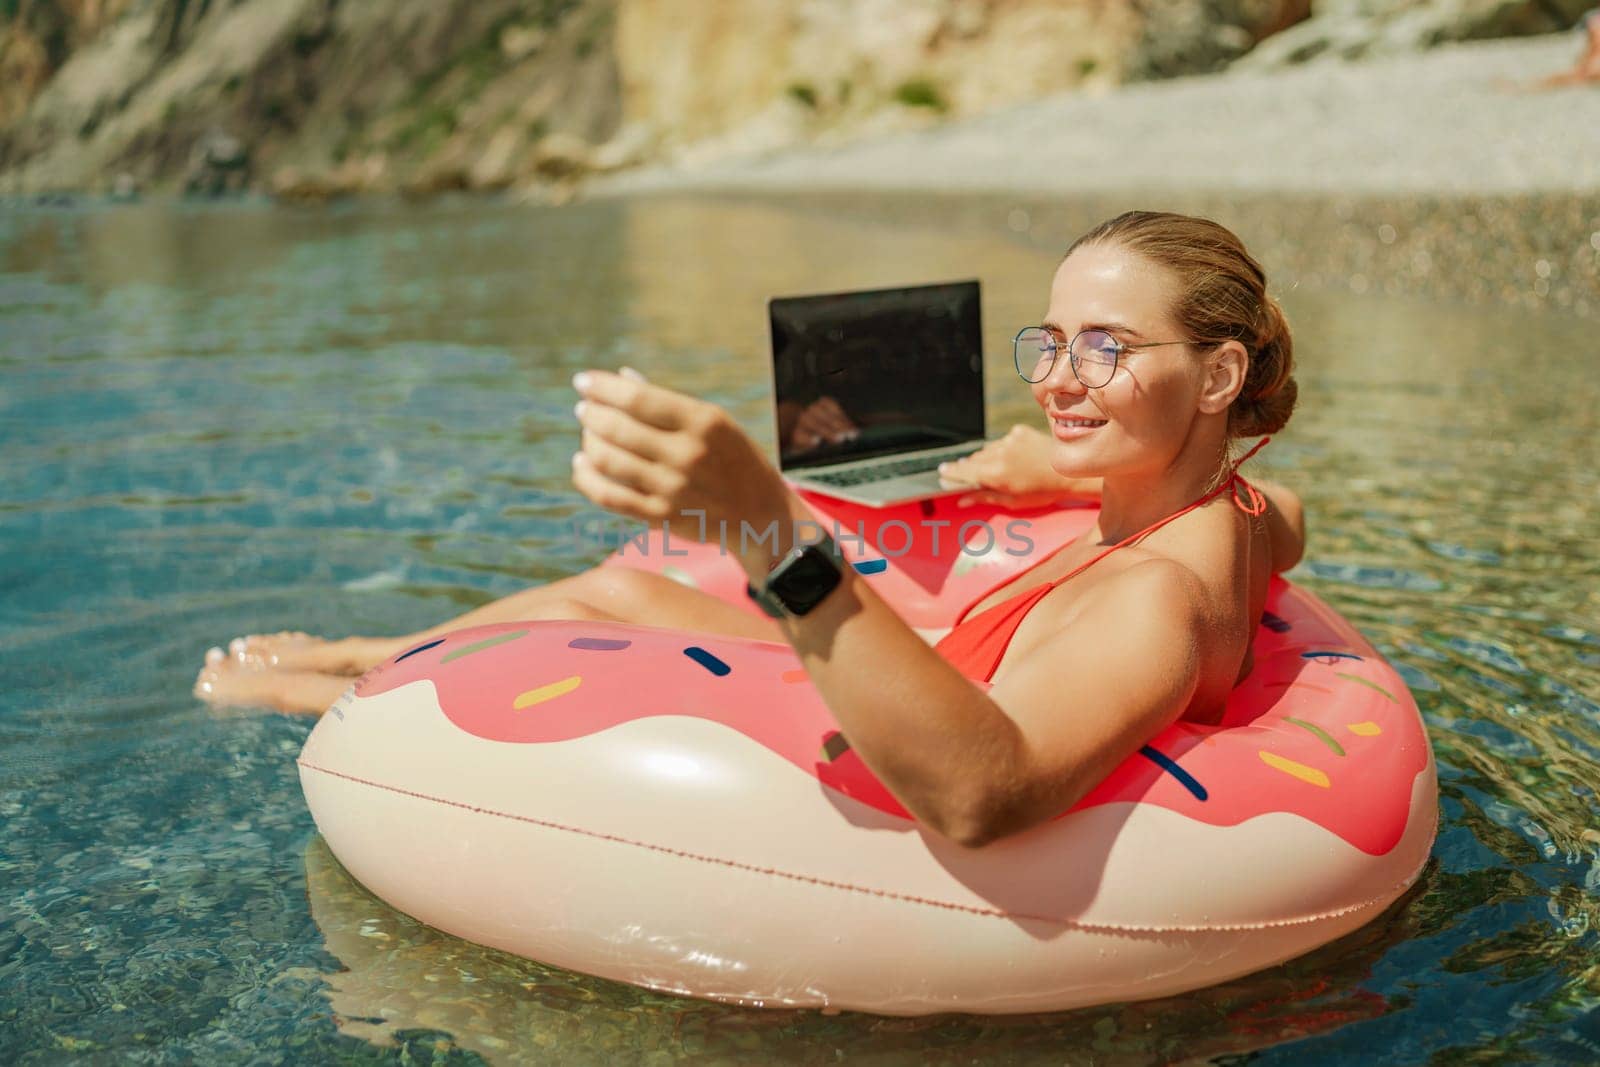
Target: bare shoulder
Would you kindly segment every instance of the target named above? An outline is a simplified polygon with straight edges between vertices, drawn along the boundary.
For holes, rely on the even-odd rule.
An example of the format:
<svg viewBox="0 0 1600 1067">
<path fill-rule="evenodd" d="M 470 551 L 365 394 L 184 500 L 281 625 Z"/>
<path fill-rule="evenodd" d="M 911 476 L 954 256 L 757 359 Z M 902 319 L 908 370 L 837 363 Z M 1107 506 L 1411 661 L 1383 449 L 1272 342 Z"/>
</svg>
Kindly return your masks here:
<svg viewBox="0 0 1600 1067">
<path fill-rule="evenodd" d="M 1115 635 L 1115 643 L 1151 647 L 1196 646 L 1208 619 L 1216 617 L 1212 586 L 1188 562 L 1150 550 L 1142 550 L 1138 557 L 1086 590 L 1062 624 L 1050 625 L 1051 635 L 1039 643 L 1046 647 L 1053 641 L 1078 642 L 1083 634 Z M 1109 642 L 1096 641 L 1102 648 Z"/>
<path fill-rule="evenodd" d="M 1173 554 L 1151 548 L 1093 589 L 1073 621 L 1075 627 L 1098 628 L 1168 650 L 1182 648 L 1208 662 L 1219 647 L 1219 639 L 1237 630 L 1235 624 L 1246 608 L 1240 592 L 1233 540 L 1239 536 L 1239 526 L 1194 538 Z"/>
<path fill-rule="evenodd" d="M 1185 646 L 1192 651 L 1199 649 L 1208 621 L 1217 617 L 1217 605 L 1213 602 L 1215 587 L 1184 561 L 1165 556 L 1155 555 L 1134 563 L 1107 582 L 1104 591 L 1108 603 L 1095 615 L 1121 630 L 1163 647 Z"/>
<path fill-rule="evenodd" d="M 1103 587 L 1108 597 L 1141 613 L 1169 614 L 1181 618 L 1203 615 L 1208 595 L 1208 584 L 1190 563 L 1171 556 L 1151 552 L 1110 577 Z"/>
</svg>

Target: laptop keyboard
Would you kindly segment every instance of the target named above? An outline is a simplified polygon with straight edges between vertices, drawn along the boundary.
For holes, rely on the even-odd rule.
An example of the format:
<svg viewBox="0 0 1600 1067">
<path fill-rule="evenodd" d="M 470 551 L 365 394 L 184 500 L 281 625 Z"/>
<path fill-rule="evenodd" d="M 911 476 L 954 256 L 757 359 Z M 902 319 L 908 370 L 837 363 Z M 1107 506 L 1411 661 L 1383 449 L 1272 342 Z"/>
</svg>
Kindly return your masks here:
<svg viewBox="0 0 1600 1067">
<path fill-rule="evenodd" d="M 933 470 L 942 462 L 953 457 L 943 454 L 928 456 L 915 456 L 843 471 L 807 473 L 807 480 L 822 484 L 838 486 L 849 486 L 885 480 L 894 477 Z"/>
</svg>

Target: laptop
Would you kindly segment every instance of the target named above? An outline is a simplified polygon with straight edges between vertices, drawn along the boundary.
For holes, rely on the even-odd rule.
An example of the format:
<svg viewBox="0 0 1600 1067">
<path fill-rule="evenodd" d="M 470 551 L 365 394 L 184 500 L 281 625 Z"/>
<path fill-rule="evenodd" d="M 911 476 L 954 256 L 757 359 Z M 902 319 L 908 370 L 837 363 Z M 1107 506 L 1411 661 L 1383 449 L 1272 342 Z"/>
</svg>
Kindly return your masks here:
<svg viewBox="0 0 1600 1067">
<path fill-rule="evenodd" d="M 866 506 L 881 507 L 963 492 L 941 487 L 936 468 L 940 463 L 970 454 L 985 443 L 985 415 L 979 283 L 975 281 L 783 298 L 769 301 L 776 428 L 780 472 L 795 486 Z"/>
</svg>

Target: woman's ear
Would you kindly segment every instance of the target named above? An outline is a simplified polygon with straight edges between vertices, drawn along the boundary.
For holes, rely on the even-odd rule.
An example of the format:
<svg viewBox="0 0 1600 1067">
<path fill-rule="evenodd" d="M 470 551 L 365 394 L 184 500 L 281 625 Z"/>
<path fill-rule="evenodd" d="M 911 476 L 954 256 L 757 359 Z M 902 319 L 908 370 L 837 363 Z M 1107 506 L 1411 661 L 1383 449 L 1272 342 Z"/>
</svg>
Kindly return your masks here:
<svg viewBox="0 0 1600 1067">
<path fill-rule="evenodd" d="M 1200 398 L 1200 410 L 1208 415 L 1225 412 L 1242 390 L 1249 364 L 1249 356 L 1243 345 L 1234 339 L 1220 344 L 1208 358 Z"/>
</svg>

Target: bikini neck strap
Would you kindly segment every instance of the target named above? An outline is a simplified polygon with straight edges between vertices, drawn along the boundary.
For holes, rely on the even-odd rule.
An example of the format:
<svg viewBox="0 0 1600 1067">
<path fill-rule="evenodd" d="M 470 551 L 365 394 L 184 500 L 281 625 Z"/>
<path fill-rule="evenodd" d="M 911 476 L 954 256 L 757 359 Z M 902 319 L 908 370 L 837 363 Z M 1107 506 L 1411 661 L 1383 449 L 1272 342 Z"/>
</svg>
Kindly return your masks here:
<svg viewBox="0 0 1600 1067">
<path fill-rule="evenodd" d="M 1232 500 L 1235 506 L 1244 513 L 1253 517 L 1263 515 L 1267 506 L 1267 501 L 1261 493 L 1238 473 L 1240 466 L 1256 454 L 1271 440 L 1271 435 L 1263 437 L 1241 457 L 1231 465 L 1227 476 L 1217 488 L 1202 498 L 1197 504 L 1207 501 L 1225 490 L 1231 490 Z M 1242 486 L 1245 496 L 1241 501 L 1239 490 Z"/>
<path fill-rule="evenodd" d="M 1143 529 L 1108 547 L 1065 577 L 1051 584 L 1059 584 L 1116 550 L 1138 541 L 1178 518 L 1204 505 L 1230 489 L 1234 505 L 1247 515 L 1258 516 L 1265 512 L 1267 505 L 1265 497 L 1253 486 L 1238 474 L 1238 468 L 1266 445 L 1271 440 L 1270 435 L 1265 437 L 1232 464 L 1227 476 L 1221 484 L 1188 505 Z M 1239 490 L 1242 486 L 1245 496 L 1241 499 Z"/>
</svg>

